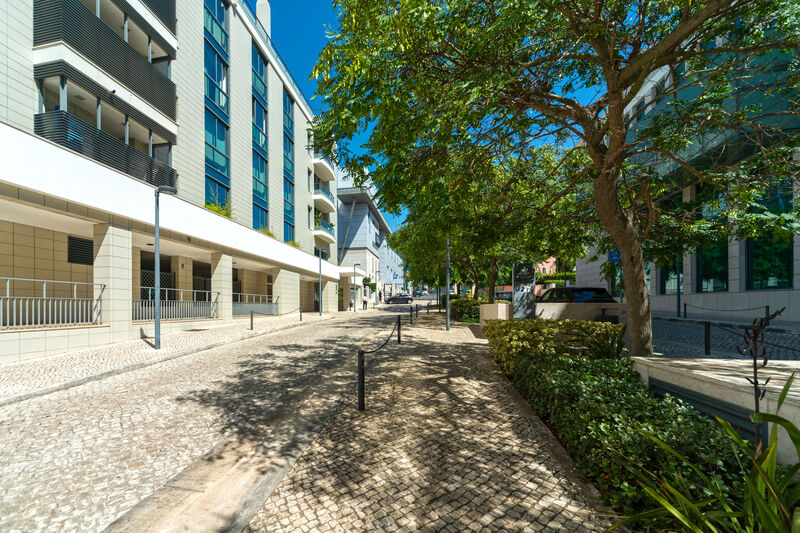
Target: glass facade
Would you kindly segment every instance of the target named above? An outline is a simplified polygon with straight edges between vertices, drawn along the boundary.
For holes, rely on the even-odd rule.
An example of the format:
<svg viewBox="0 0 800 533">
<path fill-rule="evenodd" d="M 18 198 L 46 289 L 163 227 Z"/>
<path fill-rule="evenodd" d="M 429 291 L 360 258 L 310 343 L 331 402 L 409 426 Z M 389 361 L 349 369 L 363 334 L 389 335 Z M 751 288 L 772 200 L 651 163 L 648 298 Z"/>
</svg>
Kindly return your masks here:
<svg viewBox="0 0 800 533">
<path fill-rule="evenodd" d="M 747 290 L 778 289 L 792 288 L 794 271 L 793 234 L 787 231 L 772 228 L 765 230 L 760 236 L 746 240 Z M 790 181 L 786 181 L 767 192 L 762 198 L 761 203 L 765 212 L 776 215 L 790 212 L 792 208 L 792 186 Z"/>
<path fill-rule="evenodd" d="M 284 242 L 294 241 L 295 208 L 294 203 L 294 145 L 293 122 L 293 102 L 284 88 L 283 99 L 284 130 L 283 141 L 283 149 L 284 199 Z"/>
<path fill-rule="evenodd" d="M 229 212 L 230 202 L 230 162 L 229 141 L 228 63 L 227 5 L 221 0 L 204 0 L 204 35 L 205 105 L 205 150 L 206 184 L 205 204 L 223 207 Z"/>
<path fill-rule="evenodd" d="M 698 249 L 696 253 L 697 269 L 696 292 L 723 292 L 728 290 L 728 240 L 724 238 Z"/>
<path fill-rule="evenodd" d="M 680 284 L 678 282 L 678 272 L 675 270 L 679 263 L 674 263 L 660 268 L 659 293 L 663 295 L 672 295 L 677 294 L 678 290 L 683 294 L 683 275 L 681 271 Z"/>
</svg>

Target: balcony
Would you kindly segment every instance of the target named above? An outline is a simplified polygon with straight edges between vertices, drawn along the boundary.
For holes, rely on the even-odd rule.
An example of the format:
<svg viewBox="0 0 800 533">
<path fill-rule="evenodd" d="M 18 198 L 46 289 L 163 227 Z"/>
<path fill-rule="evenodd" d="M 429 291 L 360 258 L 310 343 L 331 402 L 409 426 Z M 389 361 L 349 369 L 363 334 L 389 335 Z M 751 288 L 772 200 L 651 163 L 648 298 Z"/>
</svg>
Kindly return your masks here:
<svg viewBox="0 0 800 533">
<path fill-rule="evenodd" d="M 335 174 L 333 165 L 327 156 L 320 151 L 315 149 L 314 154 L 314 164 L 315 176 L 322 181 L 331 181 L 335 180 Z"/>
<path fill-rule="evenodd" d="M 176 31 L 176 17 L 175 0 L 142 0 L 143 2 L 168 29 L 174 34 Z"/>
<path fill-rule="evenodd" d="M 333 226 L 331 223 L 322 219 L 320 219 L 315 221 L 314 231 L 313 233 L 315 238 L 318 238 L 324 242 L 331 243 L 335 243 L 335 236 Z"/>
<path fill-rule="evenodd" d="M 166 185 L 175 187 L 178 173 L 166 164 L 159 162 L 91 124 L 64 111 L 50 111 L 34 116 L 34 132 L 38 135 L 140 180 L 156 186 Z"/>
<path fill-rule="evenodd" d="M 34 21 L 33 46 L 61 41 L 67 44 L 111 76 L 139 95 L 173 120 L 176 118 L 176 88 L 174 83 L 101 20 L 78 0 L 34 0 Z"/>
<path fill-rule="evenodd" d="M 335 200 L 333 195 L 328 188 L 320 183 L 315 183 L 313 196 L 315 207 L 320 211 L 327 213 L 329 213 L 335 210 Z"/>
</svg>

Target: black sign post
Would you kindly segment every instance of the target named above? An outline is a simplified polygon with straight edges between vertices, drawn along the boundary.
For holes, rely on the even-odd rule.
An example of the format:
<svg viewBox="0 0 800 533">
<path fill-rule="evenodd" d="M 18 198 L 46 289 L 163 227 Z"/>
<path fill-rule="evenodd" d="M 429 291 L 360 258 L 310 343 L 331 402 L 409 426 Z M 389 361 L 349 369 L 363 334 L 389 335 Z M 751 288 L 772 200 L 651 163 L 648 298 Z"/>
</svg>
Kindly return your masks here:
<svg viewBox="0 0 800 533">
<path fill-rule="evenodd" d="M 535 286 L 536 274 L 536 264 L 517 264 L 513 266 L 512 277 L 512 304 L 513 318 L 535 318 L 536 308 Z"/>
</svg>

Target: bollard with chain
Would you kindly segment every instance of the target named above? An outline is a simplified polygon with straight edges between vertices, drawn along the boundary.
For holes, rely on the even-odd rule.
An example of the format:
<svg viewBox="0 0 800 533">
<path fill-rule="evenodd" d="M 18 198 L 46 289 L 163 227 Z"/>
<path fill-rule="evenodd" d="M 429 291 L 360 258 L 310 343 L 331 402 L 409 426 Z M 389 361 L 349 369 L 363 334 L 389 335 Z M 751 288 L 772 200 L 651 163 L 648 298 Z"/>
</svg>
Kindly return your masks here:
<svg viewBox="0 0 800 533">
<path fill-rule="evenodd" d="M 710 355 L 711 349 L 711 323 L 707 320 L 704 324 L 704 341 L 705 355 Z"/>
<path fill-rule="evenodd" d="M 365 411 L 365 381 L 364 358 L 364 350 L 359 350 L 358 353 L 358 411 Z"/>
<path fill-rule="evenodd" d="M 428 302 L 426 308 L 426 314 L 429 314 L 430 308 L 430 302 Z"/>
<path fill-rule="evenodd" d="M 687 317 L 687 305 L 688 304 L 684 303 L 683 308 L 683 318 L 686 319 Z"/>
<path fill-rule="evenodd" d="M 413 325 L 413 306 L 410 306 L 409 308 L 409 312 L 410 324 Z"/>
<path fill-rule="evenodd" d="M 397 340 L 398 344 L 401 344 L 401 315 L 397 315 Z"/>
<path fill-rule="evenodd" d="M 417 319 L 419 315 L 419 304 L 415 304 L 415 315 Z"/>
<path fill-rule="evenodd" d="M 250 330 L 253 330 L 254 328 L 254 311 L 251 310 L 250 317 Z"/>
<path fill-rule="evenodd" d="M 303 311 L 301 306 L 299 309 L 299 320 L 302 321 L 302 317 Z"/>
</svg>

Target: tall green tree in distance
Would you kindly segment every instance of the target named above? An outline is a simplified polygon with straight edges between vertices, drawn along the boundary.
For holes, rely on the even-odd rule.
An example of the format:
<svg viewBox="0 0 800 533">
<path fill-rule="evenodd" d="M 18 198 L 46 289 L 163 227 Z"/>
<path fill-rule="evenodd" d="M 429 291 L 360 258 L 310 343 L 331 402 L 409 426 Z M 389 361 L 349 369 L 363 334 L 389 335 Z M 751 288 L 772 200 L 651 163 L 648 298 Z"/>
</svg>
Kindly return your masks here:
<svg viewBox="0 0 800 533">
<path fill-rule="evenodd" d="M 652 334 L 643 251 L 651 232 L 670 211 L 665 201 L 676 188 L 703 181 L 721 194 L 732 230 L 749 217 L 750 207 L 778 176 L 797 179 L 797 167 L 790 154 L 797 141 L 797 51 L 800 40 L 800 0 L 557 1 L 517 0 L 409 0 L 389 3 L 372 0 L 335 0 L 340 26 L 322 53 L 314 73 L 318 78 L 318 93 L 327 98 L 328 109 L 315 126 L 315 140 L 336 157 L 357 177 L 368 166 L 384 207 L 393 208 L 434 199 L 434 192 L 450 192 L 475 177 L 452 172 L 451 159 L 486 165 L 525 161 L 529 149 L 547 142 L 561 158 L 582 160 L 569 179 L 545 194 L 555 202 L 574 187 L 590 183 L 591 213 L 621 252 L 632 354 L 652 354 Z M 361 147 L 350 146 L 346 140 L 369 131 L 369 140 Z M 464 158 L 480 147 L 481 158 Z"/>
</svg>

